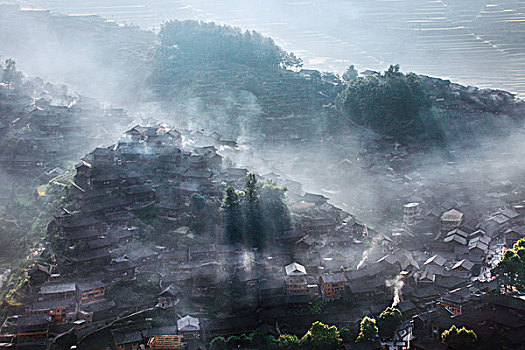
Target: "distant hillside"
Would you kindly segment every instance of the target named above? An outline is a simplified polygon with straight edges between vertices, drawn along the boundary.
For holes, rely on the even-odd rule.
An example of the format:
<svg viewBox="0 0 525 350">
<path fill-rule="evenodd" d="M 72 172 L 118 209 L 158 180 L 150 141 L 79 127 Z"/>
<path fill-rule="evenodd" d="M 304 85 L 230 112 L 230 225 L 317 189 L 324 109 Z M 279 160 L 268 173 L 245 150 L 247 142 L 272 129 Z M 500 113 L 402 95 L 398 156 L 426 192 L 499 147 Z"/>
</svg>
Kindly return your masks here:
<svg viewBox="0 0 525 350">
<path fill-rule="evenodd" d="M 238 136 L 243 132 L 261 132 L 272 135 L 275 131 L 267 121 L 273 119 L 287 118 L 291 116 L 301 117 L 307 125 L 324 113 L 323 105 L 330 103 L 340 89 L 340 82 L 323 78 L 316 71 L 313 78 L 307 70 L 303 75 L 289 69 L 299 70 L 303 63 L 292 53 L 286 53 L 271 40 L 256 32 L 243 32 L 237 28 L 193 21 L 175 22 L 165 24 L 160 33 L 161 42 L 153 62 L 153 70 L 148 82 L 153 88 L 156 96 L 167 103 L 179 102 L 184 104 L 186 99 L 197 100 L 204 114 L 203 120 L 193 121 L 202 127 L 216 127 L 223 128 L 220 132 Z M 228 106 L 226 119 L 213 113 L 218 106 Z M 212 114 L 208 121 L 207 114 Z M 213 120 L 219 116 L 219 121 Z M 291 133 L 298 132 L 291 129 Z"/>
<path fill-rule="evenodd" d="M 497 130 L 504 132 L 522 124 L 521 113 L 524 105 L 511 94 L 501 91 L 477 89 L 411 73 L 404 75 L 396 64 L 383 74 L 371 72 L 356 79 L 342 79 L 334 74 L 302 69 L 300 60 L 276 46 L 272 40 L 254 32 L 243 32 L 235 28 L 193 21 L 175 22 L 164 24 L 160 34 L 161 42 L 153 61 L 153 70 L 148 82 L 157 97 L 167 105 L 194 101 L 202 113 L 191 120 L 194 125 L 212 129 L 233 136 L 244 136 L 255 141 L 299 143 L 329 135 L 346 132 L 357 124 L 387 136 L 437 142 L 457 140 L 467 134 L 474 135 L 489 134 Z M 226 105 L 225 115 L 216 111 Z"/>
<path fill-rule="evenodd" d="M 398 72 L 390 75 L 376 73 L 345 81 L 333 73 L 302 69 L 300 59 L 277 46 L 273 40 L 253 31 L 244 32 L 237 28 L 193 21 L 174 21 L 165 23 L 158 35 L 130 26 L 121 26 L 96 16 L 65 16 L 42 11 L 21 11 L 14 7 L 4 7 L 0 17 L 1 52 L 20 58 L 20 63 L 90 92 L 104 101 L 123 104 L 142 120 L 170 120 L 180 125 L 217 131 L 231 138 L 259 142 L 304 144 L 310 140 L 360 131 L 363 126 L 382 135 L 411 140 L 455 141 L 467 135 L 500 134 L 521 125 L 520 117 L 523 105 L 508 93 L 464 87 L 437 79 Z"/>
<path fill-rule="evenodd" d="M 64 83 L 81 93 L 98 99 L 103 102 L 119 105 L 130 96 L 130 92 L 137 93 L 144 76 L 145 69 L 143 65 L 152 53 L 156 38 L 154 33 L 130 26 L 121 26 L 114 22 L 97 16 L 71 16 L 40 10 L 21 10 L 16 6 L 0 4 L 0 56 L 4 58 L 14 58 L 26 74 L 43 77 L 47 80 Z"/>
</svg>

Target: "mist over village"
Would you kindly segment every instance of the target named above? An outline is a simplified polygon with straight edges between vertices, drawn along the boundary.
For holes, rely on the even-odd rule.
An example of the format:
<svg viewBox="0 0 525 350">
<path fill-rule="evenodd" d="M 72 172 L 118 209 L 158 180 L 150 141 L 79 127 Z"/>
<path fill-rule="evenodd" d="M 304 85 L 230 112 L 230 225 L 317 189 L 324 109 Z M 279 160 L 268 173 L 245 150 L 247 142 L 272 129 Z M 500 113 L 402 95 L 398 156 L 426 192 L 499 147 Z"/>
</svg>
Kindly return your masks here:
<svg viewBox="0 0 525 350">
<path fill-rule="evenodd" d="M 525 70 L 525 3 L 517 0 L 336 0 L 224 1 L 202 0 L 145 1 L 133 0 L 3 0 L 0 9 L 0 348 L 60 350 L 114 350 L 163 349 L 414 350 L 525 349 Z"/>
</svg>

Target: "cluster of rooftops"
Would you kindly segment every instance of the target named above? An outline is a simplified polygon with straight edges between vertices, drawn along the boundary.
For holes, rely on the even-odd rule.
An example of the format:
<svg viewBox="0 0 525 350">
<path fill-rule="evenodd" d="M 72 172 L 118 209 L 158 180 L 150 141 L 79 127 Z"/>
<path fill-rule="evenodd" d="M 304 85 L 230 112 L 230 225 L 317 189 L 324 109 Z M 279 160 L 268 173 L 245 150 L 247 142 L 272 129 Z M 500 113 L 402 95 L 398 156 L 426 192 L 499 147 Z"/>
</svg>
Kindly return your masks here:
<svg viewBox="0 0 525 350">
<path fill-rule="evenodd" d="M 216 135 L 174 130 L 163 124 L 155 127 L 134 127 L 117 143 L 109 147 L 98 148 L 77 164 L 69 198 L 73 205 L 57 214 L 49 229 L 59 235 L 65 247 L 58 259 L 57 275 L 39 266 L 30 272 L 35 288 L 26 311 L 29 322 L 35 314 L 50 316 L 48 331 L 39 334 L 45 338 L 67 327 L 74 327 L 79 334 L 87 334 L 100 322 L 153 306 L 163 310 L 177 310 L 182 305 L 201 306 L 223 296 L 220 290 L 227 286 L 239 300 L 250 300 L 262 319 L 285 318 L 294 310 L 308 310 L 318 298 L 351 300 L 353 310 L 330 310 L 322 317 L 356 323 L 363 312 L 373 312 L 391 303 L 395 293 L 402 294 L 398 307 L 406 314 L 425 312 L 430 302 L 447 304 L 447 310 L 464 312 L 475 299 L 494 293 L 494 283 L 488 271 L 504 245 L 520 237 L 518 232 L 509 232 L 524 219 L 518 210 L 505 209 L 496 212 L 474 229 L 465 223 L 465 215 L 457 209 L 444 210 L 439 217 L 438 231 L 427 234 L 416 229 L 422 216 L 417 203 L 405 206 L 406 223 L 401 230 L 372 229 L 328 202 L 325 196 L 302 192 L 300 184 L 271 173 L 264 177 L 278 184 L 288 184 L 291 213 L 302 217 L 289 230 L 275 233 L 275 242 L 264 251 L 214 241 L 220 229 L 205 237 L 204 242 L 171 248 L 140 242 L 139 237 L 143 229 L 138 213 L 152 207 L 157 218 L 178 227 L 174 232 L 192 243 L 196 235 L 188 226 L 188 203 L 194 193 L 218 200 L 222 198 L 221 182 L 242 188 L 248 169 L 224 167 L 219 149 L 235 148 L 235 144 Z M 162 290 L 154 299 L 133 305 L 107 295 L 105 291 L 121 281 L 133 282 L 152 274 L 158 277 Z M 204 314 L 198 330 L 204 339 L 217 335 L 237 334 L 254 325 L 253 318 L 231 324 Z M 129 339 L 145 344 L 149 341 L 144 330 L 131 329 Z M 99 277 L 89 282 L 71 280 L 77 274 Z M 120 339 L 121 330 L 115 330 L 113 340 Z M 48 300 L 47 294 L 65 296 Z M 169 183 L 170 191 L 158 190 Z"/>
</svg>

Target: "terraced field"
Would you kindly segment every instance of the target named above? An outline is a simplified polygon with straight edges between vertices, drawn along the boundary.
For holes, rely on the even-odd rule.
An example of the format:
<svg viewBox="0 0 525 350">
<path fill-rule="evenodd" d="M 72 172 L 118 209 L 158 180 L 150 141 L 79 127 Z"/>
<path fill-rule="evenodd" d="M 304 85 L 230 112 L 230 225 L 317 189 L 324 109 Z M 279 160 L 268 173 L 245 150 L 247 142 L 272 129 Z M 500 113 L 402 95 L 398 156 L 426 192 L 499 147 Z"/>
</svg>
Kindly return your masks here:
<svg viewBox="0 0 525 350">
<path fill-rule="evenodd" d="M 127 0 L 113 1 L 110 7 L 105 0 L 85 0 L 73 3 L 69 0 L 28 0 L 18 2 L 25 7 L 38 7 L 71 14 L 97 14 L 121 23 L 133 23 L 148 29 L 155 29 L 164 21 L 171 19 L 194 19 L 211 20 L 260 31 L 275 38 L 284 48 L 295 52 L 304 58 L 306 66 L 325 70 L 342 71 L 351 62 L 361 69 L 383 69 L 392 63 L 400 63 L 403 70 L 411 70 L 419 73 L 448 78 L 457 82 L 485 87 L 502 88 L 525 97 L 525 2 L 518 0 L 354 0 L 348 1 L 286 0 L 247 1 L 231 0 L 219 1 L 209 0 Z"/>
</svg>

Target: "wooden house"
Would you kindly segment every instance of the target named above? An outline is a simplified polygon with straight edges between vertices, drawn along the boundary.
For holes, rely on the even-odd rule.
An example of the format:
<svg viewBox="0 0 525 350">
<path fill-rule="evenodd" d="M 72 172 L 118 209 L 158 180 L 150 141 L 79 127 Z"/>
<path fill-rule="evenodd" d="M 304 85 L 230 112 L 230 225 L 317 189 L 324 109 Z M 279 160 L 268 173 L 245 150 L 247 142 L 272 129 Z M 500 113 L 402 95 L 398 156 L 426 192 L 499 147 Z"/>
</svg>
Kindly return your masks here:
<svg viewBox="0 0 525 350">
<path fill-rule="evenodd" d="M 319 206 L 327 202 L 329 198 L 319 194 L 315 194 L 306 192 L 301 198 L 302 201 L 315 204 L 315 205 L 319 205 Z"/>
<path fill-rule="evenodd" d="M 307 281 L 307 274 L 306 270 L 304 266 L 295 262 L 290 264 L 285 267 L 286 277 L 287 290 L 289 295 L 304 295 L 308 294 L 307 289 L 308 282 Z"/>
<path fill-rule="evenodd" d="M 441 216 L 441 230 L 447 232 L 448 232 L 460 226 L 462 222 L 463 218 L 463 213 L 455 209 L 452 209 L 443 213 Z"/>
<path fill-rule="evenodd" d="M 112 332 L 115 345 L 117 350 L 139 350 L 142 343 L 143 345 L 143 339 L 140 331 L 134 330 L 116 330 Z"/>
<path fill-rule="evenodd" d="M 431 267 L 427 267 L 427 269 L 423 271 L 420 275 L 418 279 L 418 284 L 423 285 L 430 285 L 434 284 L 436 279 L 436 275 L 431 271 L 433 270 L 429 268 Z"/>
<path fill-rule="evenodd" d="M 171 283 L 168 287 L 161 291 L 158 295 L 158 301 L 156 306 L 164 309 L 168 308 L 172 308 L 174 306 L 178 296 L 180 293 L 180 288 L 179 288 L 172 284 Z"/>
<path fill-rule="evenodd" d="M 335 274 L 327 274 L 320 277 L 322 292 L 324 297 L 328 299 L 332 299 L 341 297 L 347 282 L 346 276 L 342 273 L 337 273 Z"/>
<path fill-rule="evenodd" d="M 77 283 L 78 294 L 78 298 L 81 303 L 87 303 L 95 301 L 104 299 L 105 295 L 106 288 L 106 284 L 100 281 L 91 281 L 89 282 L 81 282 Z"/>
<path fill-rule="evenodd" d="M 217 252 L 216 248 L 214 244 L 208 245 L 197 245 L 189 247 L 189 259 L 191 263 L 209 261 L 215 260 L 217 256 Z"/>
<path fill-rule="evenodd" d="M 277 295 L 282 295 L 285 293 L 285 289 L 284 282 L 281 280 L 264 280 L 259 283 L 259 298 L 262 300 Z"/>
<path fill-rule="evenodd" d="M 158 336 L 154 336 L 149 339 L 147 344 L 150 349 L 155 350 L 180 350 L 182 347 L 182 341 L 183 337 L 180 335 L 160 335 Z"/>
<path fill-rule="evenodd" d="M 249 271 L 241 270 L 235 277 L 236 282 L 238 282 L 238 286 L 243 290 L 245 294 L 253 295 L 253 292 L 257 292 L 258 283 L 259 285 L 260 276 L 258 272 L 253 270 Z"/>
<path fill-rule="evenodd" d="M 512 224 L 516 224 L 520 223 L 521 219 L 520 214 L 516 211 L 512 209 L 503 209 L 505 210 L 501 210 L 501 214 L 509 218 L 510 223 Z"/>
<path fill-rule="evenodd" d="M 117 172 L 116 169 L 109 167 L 105 167 L 99 170 L 90 178 L 90 182 L 91 186 L 95 189 L 99 189 L 103 190 L 115 187 L 119 185 L 121 181 Z"/>
<path fill-rule="evenodd" d="M 490 242 L 490 238 L 489 238 L 485 236 L 478 236 L 476 237 L 471 239 L 468 246 L 469 248 L 469 252 L 475 254 L 479 254 L 483 256 L 486 254 L 489 248 Z"/>
<path fill-rule="evenodd" d="M 386 290 L 385 279 L 380 276 L 365 280 L 361 279 L 353 281 L 349 281 L 349 289 L 352 297 L 355 301 L 382 300 L 386 299 Z"/>
<path fill-rule="evenodd" d="M 470 273 L 472 270 L 475 264 L 470 261 L 466 259 L 463 259 L 459 261 L 452 267 L 451 271 L 462 271 Z"/>
<path fill-rule="evenodd" d="M 481 228 L 485 231 L 487 236 L 492 238 L 498 236 L 507 230 L 511 226 L 510 219 L 506 216 L 500 213 L 497 213 L 486 220 L 481 224 Z"/>
<path fill-rule="evenodd" d="M 453 249 L 457 246 L 466 246 L 468 243 L 468 238 L 469 234 L 466 232 L 458 228 L 455 228 L 447 233 L 447 235 L 444 239 L 445 246 L 450 250 L 455 250 Z"/>
<path fill-rule="evenodd" d="M 525 230 L 524 226 L 519 228 L 515 228 L 509 229 L 504 232 L 505 242 L 507 247 L 511 247 L 520 239 L 525 237 Z"/>
<path fill-rule="evenodd" d="M 412 343 L 415 350 L 444 350 L 449 349 L 447 345 L 442 343 L 441 339 L 441 335 L 447 328 L 448 330 L 453 322 L 450 316 L 450 313 L 443 308 L 436 308 L 431 310 L 414 316 L 413 318 L 414 330 L 413 328 L 414 335 L 418 338 Z"/>
<path fill-rule="evenodd" d="M 29 279 L 29 283 L 34 286 L 41 285 L 48 281 L 51 275 L 49 269 L 40 264 L 35 264 L 28 272 Z"/>
<path fill-rule="evenodd" d="M 460 315 L 473 309 L 483 306 L 482 297 L 483 293 L 478 289 L 470 285 L 465 287 L 452 290 L 442 295 L 441 296 L 437 304 L 442 306 L 453 315 Z"/>
<path fill-rule="evenodd" d="M 51 317 L 50 324 L 65 324 L 67 319 L 67 312 L 71 311 L 73 303 L 68 300 L 47 300 L 33 303 L 32 305 L 26 308 L 26 315 L 47 315 Z"/>
<path fill-rule="evenodd" d="M 192 297 L 197 298 L 211 298 L 215 295 L 219 279 L 220 267 L 220 263 L 206 263 L 192 269 L 191 275 L 192 277 L 192 281 L 191 285 L 192 289 L 191 293 Z"/>
<path fill-rule="evenodd" d="M 156 205 L 158 216 L 173 219 L 177 219 L 189 209 L 183 203 L 167 201 L 162 201 Z"/>
<path fill-rule="evenodd" d="M 153 264 L 157 262 L 158 253 L 153 250 L 147 246 L 137 246 L 137 247 L 124 255 L 124 258 L 126 258 L 133 262 L 134 262 L 140 265 L 148 265 Z"/>
<path fill-rule="evenodd" d="M 136 125 L 136 126 L 132 128 L 124 133 L 124 137 L 129 139 L 138 141 L 140 140 L 144 140 L 146 137 L 146 128 L 139 125 Z"/>
<path fill-rule="evenodd" d="M 111 255 L 108 248 L 102 248 L 100 249 L 88 250 L 77 255 L 69 258 L 73 265 L 73 269 L 76 271 L 84 271 L 90 269 L 101 269 L 105 266 L 109 265 L 111 261 Z"/>
<path fill-rule="evenodd" d="M 49 332 L 49 325 L 51 321 L 51 316 L 44 314 L 35 314 L 37 315 L 19 316 L 17 319 L 17 339 L 18 343 L 22 343 L 28 341 L 39 339 L 47 339 Z"/>
<path fill-rule="evenodd" d="M 447 260 L 440 255 L 439 254 L 435 254 L 424 262 L 424 266 L 427 268 L 431 266 L 435 266 L 441 268 L 445 267 L 446 262 Z"/>
<path fill-rule="evenodd" d="M 132 186 L 128 186 L 121 191 L 127 196 L 125 197 L 135 202 L 147 202 L 155 200 L 155 192 L 150 186 L 146 185 L 134 185 Z"/>
<path fill-rule="evenodd" d="M 107 320 L 112 318 L 116 316 L 116 311 L 117 311 L 115 302 L 108 300 L 104 299 L 81 305 L 83 311 L 91 314 L 92 320 L 94 322 L 99 322 L 103 320 Z"/>
<path fill-rule="evenodd" d="M 113 149 L 109 148 L 100 148 L 100 147 L 95 149 L 92 153 L 93 157 L 93 165 L 98 166 L 105 166 L 113 164 L 115 159 L 115 155 Z"/>
<path fill-rule="evenodd" d="M 137 263 L 133 262 L 126 258 L 117 258 L 112 260 L 108 266 L 106 266 L 107 277 L 114 279 L 127 280 L 134 278 L 136 270 L 136 268 L 138 265 Z"/>
<path fill-rule="evenodd" d="M 199 319 L 188 315 L 178 320 L 177 321 L 177 327 L 179 335 L 181 335 L 185 341 L 193 339 L 199 339 L 201 335 L 201 330 L 200 323 Z"/>
<path fill-rule="evenodd" d="M 41 286 L 39 293 L 40 297 L 44 300 L 61 299 L 74 299 L 76 292 L 76 284 L 73 282 L 67 282 L 65 283 L 48 283 Z"/>
<path fill-rule="evenodd" d="M 91 164 L 85 161 L 81 161 L 81 162 L 75 165 L 76 171 L 75 179 L 75 183 L 79 186 L 84 189 L 91 187 L 92 168 Z"/>
</svg>

